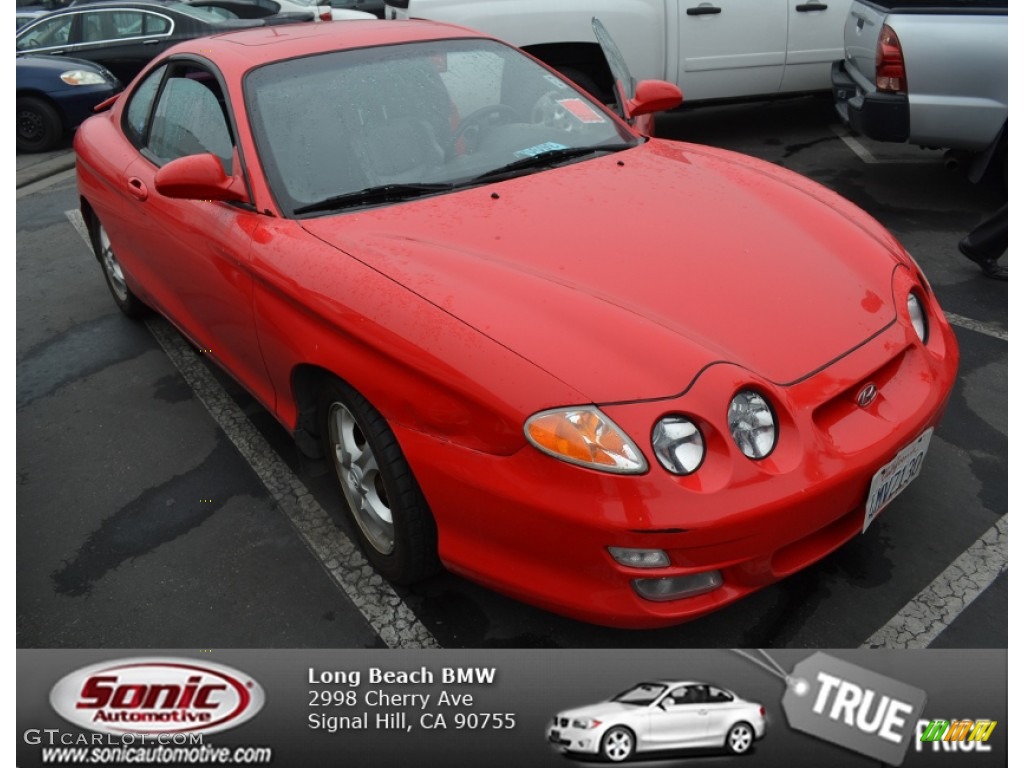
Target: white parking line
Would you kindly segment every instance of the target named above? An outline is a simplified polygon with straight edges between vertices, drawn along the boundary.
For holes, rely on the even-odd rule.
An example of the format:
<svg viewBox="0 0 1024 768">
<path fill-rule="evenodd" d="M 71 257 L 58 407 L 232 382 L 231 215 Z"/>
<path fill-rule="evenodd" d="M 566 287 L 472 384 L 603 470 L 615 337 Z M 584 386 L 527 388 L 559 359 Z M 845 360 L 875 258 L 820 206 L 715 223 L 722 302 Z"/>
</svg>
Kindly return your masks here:
<svg viewBox="0 0 1024 768">
<path fill-rule="evenodd" d="M 861 161 L 867 164 L 909 164 L 936 163 L 936 157 L 904 157 L 888 159 L 883 159 L 875 157 L 868 148 L 843 127 L 832 125 L 831 129 Z"/>
<path fill-rule="evenodd" d="M 945 316 L 951 324 L 1005 341 L 1008 341 L 1008 332 L 992 324 L 985 323 L 950 312 L 945 312 Z"/>
<path fill-rule="evenodd" d="M 173 327 L 161 318 L 153 317 L 145 322 L 148 328 L 216 422 L 252 468 L 277 504 L 289 519 L 308 548 L 384 642 L 391 648 L 439 648 L 438 642 L 389 584 L 377 573 L 350 539 L 340 530 L 302 482 L 281 459 Z M 91 249 L 87 229 L 79 211 L 66 211 L 66 216 Z"/>
<path fill-rule="evenodd" d="M 1007 514 L 999 520 L 912 600 L 908 603 L 881 628 L 863 643 L 862 648 L 925 648 L 965 610 L 1008 566 Z"/>
</svg>

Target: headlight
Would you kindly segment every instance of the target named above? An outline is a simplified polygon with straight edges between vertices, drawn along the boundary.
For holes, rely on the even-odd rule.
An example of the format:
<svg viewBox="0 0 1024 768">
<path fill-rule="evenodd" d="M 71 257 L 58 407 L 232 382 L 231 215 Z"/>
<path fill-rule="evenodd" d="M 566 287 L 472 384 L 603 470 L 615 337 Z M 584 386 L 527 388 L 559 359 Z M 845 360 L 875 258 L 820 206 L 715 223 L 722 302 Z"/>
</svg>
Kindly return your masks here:
<svg viewBox="0 0 1024 768">
<path fill-rule="evenodd" d="M 923 343 L 927 343 L 928 333 L 928 329 L 927 318 L 921 301 L 913 291 L 908 294 L 907 305 L 910 318 L 915 331 Z"/>
<path fill-rule="evenodd" d="M 602 721 L 590 718 L 579 718 L 572 721 L 572 725 L 574 728 L 585 729 L 589 729 L 594 728 L 600 725 Z"/>
<path fill-rule="evenodd" d="M 524 429 L 527 439 L 538 449 L 563 461 L 613 473 L 632 474 L 646 472 L 647 464 L 639 450 L 620 428 L 597 408 L 588 406 L 568 409 L 555 409 L 538 413 L 527 419 Z"/>
<path fill-rule="evenodd" d="M 662 418 L 655 426 L 652 436 L 652 443 L 656 457 L 665 469 L 675 474 L 688 475 L 695 471 L 703 462 L 705 451 L 703 437 L 695 424 L 685 417 L 673 415 Z"/>
<path fill-rule="evenodd" d="M 738 447 L 750 459 L 762 459 L 769 455 L 774 448 L 777 435 L 774 415 L 765 398 L 758 393 L 750 390 L 745 390 L 738 393 L 731 401 L 728 412 L 728 423 L 731 434 Z"/>
<path fill-rule="evenodd" d="M 60 75 L 60 79 L 64 82 L 72 86 L 85 85 L 94 85 L 105 84 L 106 80 L 98 73 L 79 69 L 65 72 Z"/>
</svg>

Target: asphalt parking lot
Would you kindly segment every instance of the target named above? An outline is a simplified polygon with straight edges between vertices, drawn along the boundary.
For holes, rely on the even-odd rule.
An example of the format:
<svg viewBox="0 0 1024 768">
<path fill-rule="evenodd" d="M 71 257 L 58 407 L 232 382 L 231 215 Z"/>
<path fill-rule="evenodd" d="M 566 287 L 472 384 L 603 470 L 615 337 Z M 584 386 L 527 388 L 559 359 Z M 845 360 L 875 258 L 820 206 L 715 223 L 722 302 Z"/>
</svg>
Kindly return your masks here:
<svg viewBox="0 0 1024 768">
<path fill-rule="evenodd" d="M 957 240 L 1006 199 L 1002 191 L 970 185 L 961 171 L 946 169 L 941 153 L 853 138 L 840 127 L 827 98 L 800 99 L 685 110 L 658 118 L 661 137 L 712 144 L 763 158 L 813 178 L 872 213 L 901 240 L 920 263 L 956 328 L 961 348 L 960 376 L 922 474 L 867 532 L 821 562 L 710 617 L 659 631 L 619 631 L 589 626 L 530 608 L 446 573 L 410 589 L 394 590 L 368 570 L 350 541 L 327 465 L 303 458 L 271 416 L 158 320 L 134 323 L 115 310 L 95 260 L 76 228 L 77 197 L 73 172 L 63 171 L 22 187 L 20 171 L 39 159 L 20 158 L 17 215 L 17 627 L 19 647 L 654 647 L 1007 647 L 1007 284 L 989 280 L 957 252 Z M 665 237 L 686 248 L 688 231 L 666 229 Z"/>
</svg>

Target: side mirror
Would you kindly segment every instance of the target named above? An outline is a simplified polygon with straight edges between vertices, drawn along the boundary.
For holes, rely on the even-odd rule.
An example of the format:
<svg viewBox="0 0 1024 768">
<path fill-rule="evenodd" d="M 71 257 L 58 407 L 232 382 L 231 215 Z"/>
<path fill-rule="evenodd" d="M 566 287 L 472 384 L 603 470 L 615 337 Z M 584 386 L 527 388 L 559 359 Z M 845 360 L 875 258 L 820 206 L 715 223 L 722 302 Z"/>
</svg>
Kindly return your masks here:
<svg viewBox="0 0 1024 768">
<path fill-rule="evenodd" d="M 248 197 L 241 181 L 228 176 L 224 172 L 222 162 L 218 157 L 210 153 L 182 157 L 169 162 L 158 170 L 154 177 L 155 187 L 159 193 L 171 198 L 231 202 L 248 202 Z"/>
<path fill-rule="evenodd" d="M 663 80 L 642 80 L 636 86 L 635 96 L 627 101 L 626 105 L 627 117 L 631 118 L 672 109 L 682 104 L 683 96 L 678 86 Z"/>
</svg>

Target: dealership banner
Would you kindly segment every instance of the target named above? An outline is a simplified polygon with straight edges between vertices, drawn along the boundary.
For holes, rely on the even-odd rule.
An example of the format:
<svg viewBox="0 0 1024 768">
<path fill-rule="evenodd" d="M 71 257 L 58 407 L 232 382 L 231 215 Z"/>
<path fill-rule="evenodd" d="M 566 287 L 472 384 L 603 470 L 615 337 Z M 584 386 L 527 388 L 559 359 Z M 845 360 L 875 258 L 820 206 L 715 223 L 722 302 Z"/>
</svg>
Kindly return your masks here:
<svg viewBox="0 0 1024 768">
<path fill-rule="evenodd" d="M 1003 650 L 506 650 L 19 650 L 17 656 L 17 765 L 21 768 L 46 765 L 168 765 L 381 766 L 564 766 L 644 760 L 641 764 L 775 766 L 1003 766 L 1007 764 L 1007 652 Z"/>
</svg>

